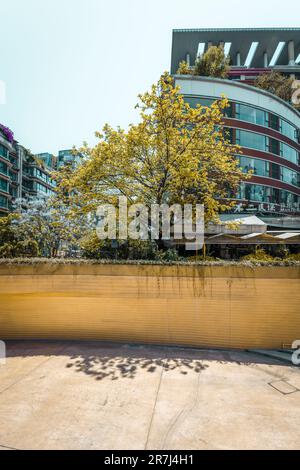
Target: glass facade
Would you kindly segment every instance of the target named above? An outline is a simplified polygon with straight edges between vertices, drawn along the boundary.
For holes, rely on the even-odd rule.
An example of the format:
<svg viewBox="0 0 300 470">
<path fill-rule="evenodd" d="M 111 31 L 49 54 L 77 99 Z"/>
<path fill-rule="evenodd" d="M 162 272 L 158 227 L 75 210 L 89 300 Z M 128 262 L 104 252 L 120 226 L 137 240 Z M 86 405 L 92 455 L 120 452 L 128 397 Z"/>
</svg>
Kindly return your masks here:
<svg viewBox="0 0 300 470">
<path fill-rule="evenodd" d="M 2 195 L 0 193 L 0 207 L 6 209 L 8 208 L 8 199 Z"/>
<path fill-rule="evenodd" d="M 0 145 L 0 156 L 2 156 L 4 158 L 9 159 L 9 152 L 7 148 L 1 144 Z"/>
<path fill-rule="evenodd" d="M 2 135 L 2 140 L 0 144 L 0 216 L 6 214 L 7 210 L 11 210 L 11 198 L 23 197 L 25 198 L 29 195 L 34 197 L 40 194 L 49 196 L 53 194 L 56 184 L 50 173 L 51 170 L 43 166 L 53 160 L 53 156 L 49 154 L 43 154 L 48 157 L 46 162 L 37 160 L 32 154 L 23 147 L 19 145 L 14 141 L 6 141 L 5 135 Z"/>
<path fill-rule="evenodd" d="M 2 161 L 0 161 L 0 173 L 4 175 L 8 175 L 8 167 L 6 163 Z"/>
<path fill-rule="evenodd" d="M 249 131 L 240 130 L 236 130 L 235 134 L 236 136 L 235 142 L 242 147 L 248 148 L 271 153 L 291 162 L 297 165 L 299 164 L 299 152 L 287 144 L 280 141 L 276 139 L 260 134 Z"/>
<path fill-rule="evenodd" d="M 268 127 L 274 130 L 279 131 L 280 131 L 280 120 L 278 116 L 274 114 L 270 113 L 266 113 L 267 115 L 267 119 Z"/>
<path fill-rule="evenodd" d="M 242 183 L 239 190 L 238 199 L 246 200 L 261 203 L 282 205 L 299 210 L 300 208 L 300 197 L 293 193 L 285 190 L 280 189 L 262 185 L 246 183 Z"/>
<path fill-rule="evenodd" d="M 19 187 L 19 175 L 17 171 L 13 171 L 13 167 L 9 169 L 8 165 L 0 161 L 0 191 L 9 193 L 12 198 L 34 196 L 42 195 L 50 196 L 54 194 L 55 182 L 49 173 L 47 173 L 44 169 L 32 164 L 31 160 L 27 161 L 25 157 L 23 160 L 22 185 L 22 196 L 20 196 L 21 190 Z M 7 172 L 7 176 L 11 179 L 7 180 L 1 177 L 1 171 Z M 8 208 L 6 203 L 0 206 L 2 210 Z M 1 216 L 1 209 L 0 214 Z"/>
<path fill-rule="evenodd" d="M 16 187 L 12 186 L 10 186 L 10 190 L 9 191 L 10 195 L 14 198 L 17 198 L 18 196 L 18 192 Z"/>
<path fill-rule="evenodd" d="M 10 178 L 12 181 L 17 183 L 18 181 L 18 174 L 14 172 L 10 171 Z"/>
<path fill-rule="evenodd" d="M 38 179 L 50 185 L 54 184 L 54 182 L 50 175 L 44 171 L 36 167 L 32 167 L 31 169 L 30 167 L 30 173 L 33 177 Z"/>
<path fill-rule="evenodd" d="M 254 175 L 257 175 L 265 177 L 269 177 L 270 175 L 270 163 L 266 161 L 249 157 L 246 157 L 242 156 L 244 157 L 239 157 L 241 167 L 245 173 L 252 171 Z"/>
<path fill-rule="evenodd" d="M 37 193 L 41 193 L 45 195 L 52 195 L 53 193 L 53 191 L 47 187 L 40 183 L 35 183 L 33 188 Z"/>
<path fill-rule="evenodd" d="M 262 109 L 250 105 L 239 103 L 230 102 L 229 108 L 224 112 L 227 117 L 235 118 L 242 121 L 248 122 L 275 130 L 292 140 L 298 142 L 300 141 L 299 134 L 295 126 L 281 117 Z M 203 106 L 210 106 L 216 100 L 213 98 L 190 96 L 186 96 L 185 101 L 190 104 L 191 107 L 195 108 L 199 103 Z"/>
<path fill-rule="evenodd" d="M 240 104 L 236 104 L 236 115 L 235 117 L 240 120 L 253 123 L 259 125 L 265 126 L 266 124 L 266 113 L 263 111 L 250 106 Z"/>
<path fill-rule="evenodd" d="M 0 179 L 0 191 L 7 192 L 8 192 L 8 181 L 1 178 Z"/>
<path fill-rule="evenodd" d="M 270 179 L 270 185 L 247 182 L 241 184 L 238 198 L 253 203 L 253 202 L 277 206 L 279 211 L 284 207 L 290 210 L 300 211 L 300 197 L 296 193 L 300 185 L 300 171 L 289 167 L 289 163 L 299 166 L 300 162 L 300 156 L 295 144 L 300 143 L 300 130 L 283 116 L 279 116 L 266 110 L 243 103 L 231 101 L 228 109 L 224 111 L 224 116 L 252 124 L 253 130 L 236 129 L 235 127 L 224 127 L 224 133 L 228 139 L 244 148 L 245 155 L 239 156 L 240 166 L 245 173 L 251 170 L 254 176 Z M 210 106 L 215 100 L 210 97 L 189 96 L 184 98 L 194 109 L 199 103 L 203 106 Z M 247 156 L 247 149 L 260 151 L 270 155 L 270 159 L 262 155 L 255 157 Z M 270 129 L 282 134 L 282 139 L 269 136 L 265 129 Z M 280 188 L 280 183 L 291 185 L 291 192 Z M 283 142 L 285 136 L 296 143 Z M 261 131 L 254 126 L 261 126 Z M 294 193 L 292 187 L 296 188 Z"/>
<path fill-rule="evenodd" d="M 272 178 L 297 187 L 300 187 L 300 174 L 295 171 L 283 166 L 270 162 L 260 159 L 243 156 L 239 157 L 240 165 L 242 169 L 245 173 L 252 171 L 254 175 Z"/>
<path fill-rule="evenodd" d="M 280 143 L 277 139 L 269 138 L 267 140 L 267 149 L 269 152 L 279 156 L 281 154 Z"/>
<path fill-rule="evenodd" d="M 297 142 L 297 133 L 296 128 L 287 122 L 288 121 L 281 120 L 281 133 L 292 140 L 296 140 Z"/>
<path fill-rule="evenodd" d="M 36 157 L 40 160 L 50 169 L 54 169 L 55 167 L 56 160 L 54 156 L 55 155 L 53 155 L 49 153 L 40 153 L 42 154 L 37 154 Z"/>
<path fill-rule="evenodd" d="M 267 143 L 268 145 L 267 137 L 261 134 L 254 133 L 249 131 L 237 130 L 236 133 L 236 143 L 243 147 L 259 150 L 263 151 L 267 151 Z"/>
<path fill-rule="evenodd" d="M 18 168 L 18 160 L 16 155 L 10 154 L 9 157 L 10 162 L 12 163 L 15 168 Z"/>
<path fill-rule="evenodd" d="M 56 183 L 50 175 L 44 170 L 36 166 L 27 166 L 29 165 L 23 167 L 23 173 L 28 177 L 23 180 L 23 184 L 25 191 L 28 191 L 32 193 L 47 195 L 51 195 L 54 193 L 54 189 L 56 185 Z M 51 188 L 47 187 L 50 186 Z"/>
<path fill-rule="evenodd" d="M 210 107 L 213 103 L 215 100 L 207 98 L 198 97 L 186 96 L 185 98 L 185 102 L 189 104 L 191 108 L 196 108 L 198 104 L 202 105 L 203 106 Z"/>
<path fill-rule="evenodd" d="M 280 167 L 280 177 L 281 181 L 286 182 L 284 183 L 290 184 L 295 186 L 300 187 L 300 174 L 298 173 L 297 172 L 285 167 Z"/>
<path fill-rule="evenodd" d="M 22 184 L 23 188 L 25 191 L 26 192 L 32 192 L 33 190 L 33 182 L 29 180 L 24 179 Z"/>
<path fill-rule="evenodd" d="M 70 165 L 74 167 L 74 168 L 78 166 L 81 162 L 82 155 L 78 153 L 73 153 L 75 152 L 71 149 L 67 150 L 60 150 L 58 154 L 58 158 L 57 167 L 60 168 L 65 165 Z M 210 106 L 212 104 L 213 100 L 209 100 L 210 102 L 211 103 L 206 106 Z M 192 107 L 196 107 L 196 104 L 191 104 Z"/>
<path fill-rule="evenodd" d="M 281 142 L 280 145 L 280 155 L 284 158 L 295 164 L 299 164 L 299 153 L 293 148 L 286 144 Z"/>
</svg>

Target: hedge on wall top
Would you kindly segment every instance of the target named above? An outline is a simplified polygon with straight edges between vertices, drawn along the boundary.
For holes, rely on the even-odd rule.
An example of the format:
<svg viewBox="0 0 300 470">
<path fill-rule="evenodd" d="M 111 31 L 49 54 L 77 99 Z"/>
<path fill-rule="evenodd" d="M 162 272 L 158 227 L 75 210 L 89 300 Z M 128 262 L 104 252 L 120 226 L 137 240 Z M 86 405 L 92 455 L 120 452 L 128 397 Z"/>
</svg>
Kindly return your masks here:
<svg viewBox="0 0 300 470">
<path fill-rule="evenodd" d="M 98 260 L 76 259 L 58 259 L 36 258 L 6 258 L 4 259 L 0 259 L 0 265 L 38 265 L 42 264 L 63 265 L 140 265 L 177 266 L 246 266 L 250 267 L 261 266 L 295 266 L 300 267 L 300 261 L 290 260 L 258 261 L 227 261 L 223 260 L 215 261 L 197 261 L 193 262 L 189 261 L 178 261 L 174 262 L 170 261 L 159 261 L 143 260 L 139 261 L 133 260 Z"/>
</svg>

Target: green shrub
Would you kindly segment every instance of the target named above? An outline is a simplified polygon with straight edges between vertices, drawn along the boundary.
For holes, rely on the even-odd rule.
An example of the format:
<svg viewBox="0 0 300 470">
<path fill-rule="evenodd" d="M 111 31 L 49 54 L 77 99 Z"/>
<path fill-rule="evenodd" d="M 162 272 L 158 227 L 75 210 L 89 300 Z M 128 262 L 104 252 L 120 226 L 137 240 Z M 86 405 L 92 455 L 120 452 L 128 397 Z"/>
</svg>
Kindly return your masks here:
<svg viewBox="0 0 300 470">
<path fill-rule="evenodd" d="M 212 261 L 204 261 L 194 262 L 188 261 L 184 258 L 178 261 L 154 260 L 125 260 L 107 259 L 65 258 L 0 258 L 0 266 L 32 266 L 47 265 L 51 266 L 66 265 L 71 265 L 78 266 L 83 265 L 87 266 L 100 265 L 120 265 L 143 266 L 149 265 L 154 266 L 206 266 L 212 267 L 215 266 L 224 266 L 249 267 L 253 268 L 259 266 L 273 266 L 280 267 L 287 266 L 300 267 L 300 261 L 291 259 L 286 259 L 284 260 L 275 258 L 271 261 L 265 261 L 253 260 L 249 261 L 245 260 L 233 261 L 224 260 Z"/>
<path fill-rule="evenodd" d="M 292 95 L 293 91 L 292 87 L 293 79 L 275 71 L 270 72 L 272 73 L 265 73 L 258 76 L 254 83 L 255 86 L 276 95 L 280 98 L 288 102 L 291 102 Z"/>
<path fill-rule="evenodd" d="M 30 241 L 23 241 L 11 243 L 5 243 L 0 246 L 0 257 L 5 258 L 11 258 L 22 257 L 26 258 L 31 257 L 36 257 L 40 255 L 39 249 L 38 245 L 36 241 L 28 240 Z"/>
<path fill-rule="evenodd" d="M 242 257 L 241 259 L 245 261 L 256 261 L 271 262 L 276 260 L 277 259 L 267 253 L 266 252 L 264 249 L 259 248 L 257 249 L 256 249 L 254 253 L 251 253 L 247 255 Z"/>
<path fill-rule="evenodd" d="M 96 233 L 94 233 L 90 235 L 81 240 L 80 247 L 82 251 L 82 255 L 84 258 L 91 259 L 101 259 L 103 256 L 103 252 L 105 248 L 103 242 L 99 240 Z"/>
<path fill-rule="evenodd" d="M 156 257 L 154 258 L 158 261 L 176 262 L 179 261 L 183 260 L 184 259 L 180 257 L 176 249 L 169 249 L 166 251 L 161 250 L 156 252 Z"/>
<path fill-rule="evenodd" d="M 151 241 L 133 240 L 123 241 L 101 240 L 98 238 L 96 232 L 93 232 L 81 242 L 82 256 L 88 259 L 103 259 L 138 260 L 156 260 L 158 251 L 156 244 Z"/>
<path fill-rule="evenodd" d="M 218 46 L 212 46 L 204 53 L 202 57 L 198 58 L 195 65 L 195 70 L 194 74 L 200 76 L 205 76 L 223 78 L 227 78 L 229 70 L 229 59 L 225 56 L 223 48 Z"/>
</svg>

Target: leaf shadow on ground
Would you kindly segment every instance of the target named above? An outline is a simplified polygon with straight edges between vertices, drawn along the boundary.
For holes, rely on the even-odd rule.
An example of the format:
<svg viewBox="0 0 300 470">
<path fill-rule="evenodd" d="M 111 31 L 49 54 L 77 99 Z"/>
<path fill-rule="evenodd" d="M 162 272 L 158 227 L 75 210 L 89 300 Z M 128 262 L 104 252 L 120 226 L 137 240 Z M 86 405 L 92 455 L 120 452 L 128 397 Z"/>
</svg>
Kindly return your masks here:
<svg viewBox="0 0 300 470">
<path fill-rule="evenodd" d="M 116 380 L 123 378 L 134 379 L 139 372 L 145 371 L 149 373 L 154 373 L 159 370 L 163 370 L 164 372 L 177 371 L 182 375 L 186 375 L 191 372 L 199 374 L 210 366 L 201 361 L 181 358 L 160 358 L 125 356 L 120 357 L 108 356 L 90 355 L 88 356 L 72 356 L 70 361 L 66 367 L 71 368 L 77 372 L 81 372 L 89 375 L 99 381 L 108 378 L 112 380 Z"/>
<path fill-rule="evenodd" d="M 259 365 L 290 366 L 276 359 L 265 357 L 249 351 L 197 349 L 167 346 L 131 344 L 124 344 L 96 341 L 81 342 L 77 341 L 7 341 L 7 358 L 20 357 L 24 358 L 41 356 L 46 357 L 64 356 L 66 361 L 63 367 L 78 373 L 85 374 L 98 381 L 105 380 L 134 379 L 140 374 L 153 374 L 158 372 L 177 373 L 183 376 L 190 374 L 201 374 L 214 363 L 250 366 Z"/>
</svg>

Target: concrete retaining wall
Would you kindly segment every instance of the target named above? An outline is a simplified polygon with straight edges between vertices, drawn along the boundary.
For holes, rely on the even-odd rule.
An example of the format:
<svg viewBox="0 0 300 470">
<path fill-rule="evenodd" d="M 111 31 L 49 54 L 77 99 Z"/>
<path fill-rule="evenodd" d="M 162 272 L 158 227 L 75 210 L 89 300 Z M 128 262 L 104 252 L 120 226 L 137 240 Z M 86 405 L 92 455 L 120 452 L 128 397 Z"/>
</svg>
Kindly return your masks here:
<svg viewBox="0 0 300 470">
<path fill-rule="evenodd" d="M 181 345 L 216 348 L 279 348 L 300 338 L 300 267 L 265 267 L 223 266 L 219 267 L 111 265 L 59 265 L 43 264 L 30 266 L 0 265 L 0 339 L 27 339 L 104 340 Z"/>
</svg>

